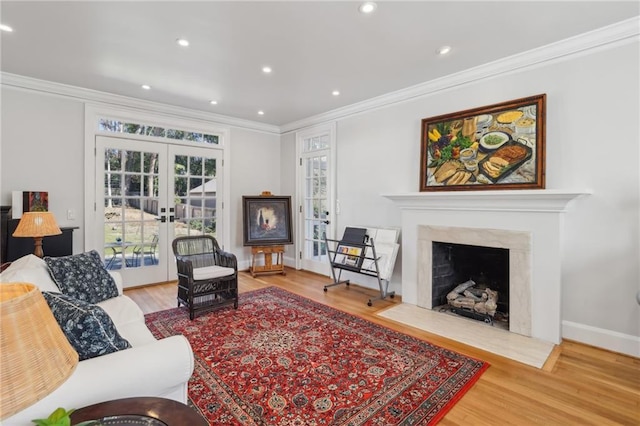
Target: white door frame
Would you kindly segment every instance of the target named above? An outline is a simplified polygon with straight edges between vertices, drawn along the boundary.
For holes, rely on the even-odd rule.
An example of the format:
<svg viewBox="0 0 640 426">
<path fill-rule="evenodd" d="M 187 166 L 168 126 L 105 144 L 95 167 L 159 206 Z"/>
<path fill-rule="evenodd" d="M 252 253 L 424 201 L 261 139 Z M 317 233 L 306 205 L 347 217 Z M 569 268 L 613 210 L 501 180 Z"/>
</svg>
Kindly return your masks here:
<svg viewBox="0 0 640 426">
<path fill-rule="evenodd" d="M 95 190 L 96 186 L 95 153 L 96 135 L 114 136 L 138 139 L 169 144 L 181 144 L 186 146 L 218 149 L 222 151 L 223 189 L 221 220 L 223 226 L 217 230 L 219 242 L 223 247 L 231 248 L 230 185 L 230 129 L 213 123 L 200 120 L 190 120 L 182 117 L 150 113 L 125 107 L 115 108 L 107 105 L 86 103 L 85 108 L 85 133 L 84 214 L 84 251 L 95 249 L 101 252 L 102 248 L 96 238 L 95 226 L 100 223 L 97 219 Z M 218 135 L 219 143 L 214 146 L 193 143 L 162 138 L 100 131 L 98 125 L 101 118 L 110 119 L 189 131 Z"/>
<path fill-rule="evenodd" d="M 328 220 L 330 220 L 331 224 L 327 238 L 331 239 L 335 238 L 336 226 L 337 208 L 336 197 L 337 192 L 336 177 L 336 123 L 332 122 L 306 128 L 296 133 L 296 176 L 296 193 L 297 229 L 297 235 L 295 249 L 296 269 L 301 269 L 303 262 L 302 258 L 305 239 L 305 221 L 303 216 L 304 188 L 303 182 L 304 180 L 303 170 L 304 168 L 301 162 L 303 151 L 303 141 L 308 138 L 317 135 L 329 134 L 329 179 L 330 179 L 328 196 L 329 210 Z M 324 272 L 327 276 L 331 273 L 328 262 Z"/>
</svg>

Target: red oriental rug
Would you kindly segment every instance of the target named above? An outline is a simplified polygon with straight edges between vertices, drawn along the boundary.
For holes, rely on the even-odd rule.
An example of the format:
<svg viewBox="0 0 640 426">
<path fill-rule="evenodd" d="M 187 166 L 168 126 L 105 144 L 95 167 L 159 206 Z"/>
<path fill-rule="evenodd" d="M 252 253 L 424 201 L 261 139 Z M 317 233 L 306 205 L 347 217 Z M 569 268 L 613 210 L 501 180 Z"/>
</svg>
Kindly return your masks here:
<svg viewBox="0 0 640 426">
<path fill-rule="evenodd" d="M 178 334 L 184 334 L 192 345 L 195 359 L 195 370 L 189 384 L 189 397 L 193 406 L 213 425 L 417 425 L 434 424 L 446 414 L 488 367 L 486 363 L 403 334 L 275 287 L 270 287 L 241 294 L 239 308 L 235 310 L 230 307 L 203 315 L 191 322 L 184 308 L 177 308 L 146 315 L 146 323 L 157 338 Z"/>
</svg>

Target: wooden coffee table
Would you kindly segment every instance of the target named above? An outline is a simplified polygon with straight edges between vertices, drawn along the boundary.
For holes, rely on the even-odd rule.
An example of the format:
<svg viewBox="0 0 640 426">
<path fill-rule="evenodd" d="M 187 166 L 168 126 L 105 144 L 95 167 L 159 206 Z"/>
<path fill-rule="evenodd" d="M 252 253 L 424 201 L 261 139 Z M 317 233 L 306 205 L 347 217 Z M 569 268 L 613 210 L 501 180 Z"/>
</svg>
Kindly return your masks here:
<svg viewBox="0 0 640 426">
<path fill-rule="evenodd" d="M 109 401 L 96 404 L 81 408 L 73 412 L 71 416 L 71 423 L 74 424 L 84 421 L 99 419 L 106 416 L 125 415 L 140 415 L 158 419 L 169 426 L 182 426 L 186 425 L 193 426 L 207 426 L 208 423 L 199 413 L 188 406 L 179 402 L 169 399 L 154 397 L 136 397 Z"/>
</svg>

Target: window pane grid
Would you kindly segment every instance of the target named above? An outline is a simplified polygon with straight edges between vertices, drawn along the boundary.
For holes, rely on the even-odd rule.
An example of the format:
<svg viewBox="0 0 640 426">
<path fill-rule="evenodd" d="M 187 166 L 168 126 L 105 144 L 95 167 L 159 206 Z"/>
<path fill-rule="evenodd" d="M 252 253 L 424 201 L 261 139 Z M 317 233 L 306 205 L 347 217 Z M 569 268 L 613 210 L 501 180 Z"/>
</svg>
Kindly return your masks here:
<svg viewBox="0 0 640 426">
<path fill-rule="evenodd" d="M 124 122 L 118 120 L 98 119 L 98 130 L 108 132 L 133 134 L 194 142 L 215 145 L 219 145 L 219 136 L 200 132 L 193 132 L 177 129 L 167 129 L 156 126 Z"/>
</svg>

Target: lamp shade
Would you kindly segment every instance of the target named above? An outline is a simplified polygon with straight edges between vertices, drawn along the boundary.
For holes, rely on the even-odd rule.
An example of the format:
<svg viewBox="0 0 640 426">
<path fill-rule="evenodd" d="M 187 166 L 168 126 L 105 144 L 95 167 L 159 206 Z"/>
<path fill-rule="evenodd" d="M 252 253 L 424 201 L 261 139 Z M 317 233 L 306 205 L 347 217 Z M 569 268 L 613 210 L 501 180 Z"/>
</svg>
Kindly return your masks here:
<svg viewBox="0 0 640 426">
<path fill-rule="evenodd" d="M 44 236 L 58 235 L 62 233 L 55 220 L 53 213 L 47 211 L 43 212 L 28 212 L 24 213 L 20 220 L 16 229 L 12 235 L 15 237 L 34 237 L 34 254 L 39 257 L 42 258 L 44 254 L 42 246 L 42 241 Z"/>
<path fill-rule="evenodd" d="M 46 301 L 40 291 L 35 285 L 27 283 L 0 284 L 0 420 L 7 418 L 43 398 L 57 388 L 72 374 L 78 363 L 78 354 L 70 344 L 54 317 Z"/>
<path fill-rule="evenodd" d="M 16 229 L 12 235 L 15 237 L 41 237 L 61 234 L 62 232 L 58 226 L 53 213 L 49 212 L 24 212 Z"/>
</svg>

